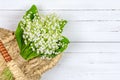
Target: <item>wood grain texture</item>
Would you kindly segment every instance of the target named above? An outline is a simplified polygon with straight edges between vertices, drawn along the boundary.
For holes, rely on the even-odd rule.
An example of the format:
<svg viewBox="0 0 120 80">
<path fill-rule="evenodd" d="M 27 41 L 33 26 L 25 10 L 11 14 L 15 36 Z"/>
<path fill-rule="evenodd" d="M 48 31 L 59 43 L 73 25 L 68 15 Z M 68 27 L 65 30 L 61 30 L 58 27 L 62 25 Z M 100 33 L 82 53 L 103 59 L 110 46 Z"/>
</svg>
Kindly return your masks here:
<svg viewBox="0 0 120 80">
<path fill-rule="evenodd" d="M 28 8 L 33 4 L 36 4 L 37 6 L 42 8 L 43 9 L 82 9 L 80 8 L 85 9 L 112 9 L 116 8 L 114 9 L 119 9 L 119 0 L 114 0 L 116 1 L 112 0 L 65 0 L 67 1 L 61 0 L 56 0 L 58 1 L 54 0 L 49 1 L 47 0 L 42 1 L 40 0 L 35 0 L 37 1 L 33 0 L 22 0 L 24 1 L 18 0 L 13 1 L 5 0 L 4 1 L 0 0 L 2 1 L 0 4 L 0 8 L 3 9 L 23 9 L 21 10 Z"/>
<path fill-rule="evenodd" d="M 119 69 L 120 71 L 120 66 L 119 61 L 120 61 L 119 57 L 120 57 L 119 53 L 91 53 L 87 52 L 89 53 L 74 53 L 68 54 L 70 53 L 65 53 L 65 54 L 62 59 L 59 63 L 54 69 L 49 71 L 49 72 L 44 75 L 44 76 L 46 76 L 41 79 L 46 80 L 48 79 L 48 77 L 52 80 L 61 80 L 61 78 L 67 80 L 75 80 L 73 79 L 80 80 L 78 79 L 85 80 L 112 80 L 116 79 L 114 80 L 119 80 L 120 76 L 119 76 L 120 74 Z M 57 75 L 56 77 L 53 75 Z M 54 74 L 51 74 L 52 73 Z"/>
<path fill-rule="evenodd" d="M 42 80 L 94 80 L 120 80 L 120 28 L 120 4 L 119 6 L 120 1 L 118 0 L 50 0 L 52 1 L 44 0 L 22 0 L 24 1 L 18 0 L 11 1 L 7 0 L 3 0 L 5 1 L 0 0 L 1 1 L 0 6 L 0 27 L 12 30 L 16 29 L 18 23 L 24 14 L 27 9 L 33 4 L 36 4 L 39 8 L 40 13 L 43 14 L 54 13 L 58 14 L 61 18 L 68 20 L 68 24 L 65 27 L 63 34 L 70 39 L 70 43 L 71 42 L 69 46 L 59 63 L 55 68 L 51 70 L 47 73 L 43 75 Z"/>
<path fill-rule="evenodd" d="M 106 52 L 112 52 L 110 53 L 114 52 L 118 52 L 119 54 L 120 51 L 119 46 L 120 48 L 120 43 L 116 43 L 112 42 L 114 43 L 110 43 L 104 42 L 106 43 L 100 42 L 95 42 L 97 43 L 93 42 L 88 43 L 84 42 L 86 43 L 70 43 L 69 47 L 67 48 L 66 52 L 71 52 L 69 53 L 73 52 L 71 53 L 78 52 L 99 52 L 103 53 Z"/>
</svg>

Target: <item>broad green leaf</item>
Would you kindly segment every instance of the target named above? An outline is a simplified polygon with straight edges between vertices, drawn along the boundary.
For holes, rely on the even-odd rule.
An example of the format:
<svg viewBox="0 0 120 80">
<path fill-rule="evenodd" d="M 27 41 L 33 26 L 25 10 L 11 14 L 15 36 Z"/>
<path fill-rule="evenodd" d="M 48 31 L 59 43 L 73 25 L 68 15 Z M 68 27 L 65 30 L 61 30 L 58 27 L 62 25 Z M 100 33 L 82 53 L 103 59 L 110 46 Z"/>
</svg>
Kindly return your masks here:
<svg viewBox="0 0 120 80">
<path fill-rule="evenodd" d="M 35 55 L 32 54 L 29 58 L 30 53 L 31 55 L 31 51 L 29 47 L 30 46 L 25 45 L 22 35 L 23 35 L 23 30 L 21 29 L 21 25 L 19 25 L 23 22 L 20 21 L 16 30 L 15 34 L 18 45 L 20 49 L 20 53 L 23 58 L 27 60 L 31 59 L 38 56 L 39 55 L 33 54 Z M 27 15 L 32 12 L 32 14 L 30 16 L 31 20 L 35 17 L 33 16 L 35 13 L 39 13 L 38 12 L 37 8 L 34 4 L 26 13 L 24 16 L 28 16 Z"/>
<path fill-rule="evenodd" d="M 13 76 L 11 72 L 7 66 L 3 71 L 1 75 L 0 74 L 0 79 L 3 80 L 14 80 Z"/>
<path fill-rule="evenodd" d="M 34 14 L 38 13 L 38 10 L 36 6 L 35 5 L 31 5 L 33 6 L 27 11 L 25 16 L 32 12 L 32 13 L 30 16 L 31 21 L 34 17 Z"/>
<path fill-rule="evenodd" d="M 68 45 L 70 42 L 64 35 L 63 38 L 60 42 L 66 45 L 64 47 L 60 46 L 59 49 L 55 50 L 58 52 L 62 52 L 61 53 L 68 47 Z"/>
<path fill-rule="evenodd" d="M 70 43 L 69 39 L 64 36 L 63 35 L 63 40 L 62 38 L 61 42 L 64 42 L 68 44 L 69 43 Z"/>
<path fill-rule="evenodd" d="M 40 56 L 38 53 L 37 55 L 35 51 L 34 53 L 31 49 L 32 52 L 27 56 L 27 60 L 33 59 L 34 58 Z"/>
<path fill-rule="evenodd" d="M 62 20 L 61 22 L 60 20 L 60 25 L 62 32 L 64 27 L 67 23 L 67 21 L 66 20 Z"/>
<path fill-rule="evenodd" d="M 22 30 L 20 25 L 21 21 L 18 25 L 18 26 L 15 33 L 16 38 L 18 45 L 20 49 L 21 50 L 22 50 L 22 46 L 24 42 L 22 37 L 23 33 L 23 30 Z"/>
</svg>

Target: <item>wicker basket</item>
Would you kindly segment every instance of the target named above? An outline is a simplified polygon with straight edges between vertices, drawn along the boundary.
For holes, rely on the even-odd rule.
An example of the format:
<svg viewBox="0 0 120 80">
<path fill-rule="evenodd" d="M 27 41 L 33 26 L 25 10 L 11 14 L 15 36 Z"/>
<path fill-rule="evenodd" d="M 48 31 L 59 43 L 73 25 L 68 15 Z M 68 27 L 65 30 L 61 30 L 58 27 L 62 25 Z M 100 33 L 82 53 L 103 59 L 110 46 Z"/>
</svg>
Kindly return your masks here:
<svg viewBox="0 0 120 80">
<path fill-rule="evenodd" d="M 27 61 L 22 58 L 19 53 L 20 52 L 15 38 L 14 33 L 14 32 L 4 29 L 0 28 L 0 41 L 1 39 L 8 52 L 12 58 L 16 63 L 21 70 L 29 80 L 39 80 L 42 74 L 46 71 L 50 69 L 54 66 L 55 66 L 57 62 L 58 62 L 62 55 L 63 54 L 61 54 L 50 60 L 44 59 L 44 60 L 39 58 L 35 58 L 31 60 Z M 2 72 L 7 66 L 6 65 L 6 63 L 4 59 L 0 53 L 0 76 Z"/>
</svg>

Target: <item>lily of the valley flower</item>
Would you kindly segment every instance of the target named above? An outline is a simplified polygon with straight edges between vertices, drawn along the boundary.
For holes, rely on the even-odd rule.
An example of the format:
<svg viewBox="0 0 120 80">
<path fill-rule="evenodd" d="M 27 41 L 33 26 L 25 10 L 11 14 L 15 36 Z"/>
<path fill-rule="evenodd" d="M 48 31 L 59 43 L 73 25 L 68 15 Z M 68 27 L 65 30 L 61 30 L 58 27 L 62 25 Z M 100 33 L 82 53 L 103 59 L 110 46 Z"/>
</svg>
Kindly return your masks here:
<svg viewBox="0 0 120 80">
<path fill-rule="evenodd" d="M 67 22 L 66 20 L 61 19 L 54 14 L 46 15 L 47 16 L 43 15 L 39 15 L 37 8 L 34 4 L 26 13 L 23 17 L 23 18 L 20 22 L 17 29 L 15 34 L 16 36 L 17 41 L 20 49 L 20 53 L 21 55 L 24 59 L 29 60 L 36 57 L 41 57 L 42 59 L 46 58 L 44 59 L 50 59 L 61 53 L 67 48 L 69 41 L 67 38 L 62 35 L 62 32 L 64 27 Z"/>
<path fill-rule="evenodd" d="M 30 46 L 32 50 L 37 52 L 37 54 L 43 54 L 42 57 L 43 58 L 47 58 L 45 57 L 52 58 L 48 55 L 55 54 L 56 54 L 56 55 L 60 53 L 61 52 L 56 52 L 57 49 L 59 49 L 59 46 L 63 46 L 66 44 L 64 43 L 59 42 L 63 39 L 61 27 L 61 24 L 66 24 L 66 22 L 62 23 L 63 20 L 58 18 L 55 14 L 51 14 L 46 16 L 40 16 L 40 18 L 38 14 L 34 14 L 34 18 L 31 22 L 30 15 L 29 13 L 28 15 L 24 17 L 21 24 L 20 25 L 22 26 L 23 32 L 23 38 L 26 45 L 29 43 L 31 44 Z M 32 15 L 32 12 L 31 13 Z"/>
</svg>

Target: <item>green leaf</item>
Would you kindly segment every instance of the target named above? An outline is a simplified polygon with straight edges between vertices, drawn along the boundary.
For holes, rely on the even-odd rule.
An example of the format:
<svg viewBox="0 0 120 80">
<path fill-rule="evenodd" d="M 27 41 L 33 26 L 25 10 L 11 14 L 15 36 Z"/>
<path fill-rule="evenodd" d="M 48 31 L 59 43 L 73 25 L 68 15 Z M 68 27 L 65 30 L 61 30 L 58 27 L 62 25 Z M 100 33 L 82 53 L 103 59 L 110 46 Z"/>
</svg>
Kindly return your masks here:
<svg viewBox="0 0 120 80">
<path fill-rule="evenodd" d="M 32 7 L 27 11 L 25 16 L 28 16 L 26 15 L 30 14 L 30 19 L 32 20 L 34 18 L 34 14 L 38 13 L 38 9 L 37 9 L 36 5 L 32 5 Z M 31 13 L 32 11 L 32 15 Z"/>
<path fill-rule="evenodd" d="M 7 66 L 3 71 L 1 75 L 0 74 L 0 79 L 5 80 L 14 80 L 13 76 L 11 72 Z"/>
<path fill-rule="evenodd" d="M 58 52 L 62 52 L 61 53 L 68 47 L 68 45 L 70 42 L 64 35 L 63 38 L 60 42 L 63 44 L 65 44 L 65 46 L 64 47 L 60 46 L 59 49 L 55 50 Z"/>
<path fill-rule="evenodd" d="M 21 25 L 19 25 L 23 22 L 21 21 L 20 21 L 16 30 L 15 34 L 18 45 L 20 49 L 20 53 L 23 58 L 27 60 L 31 59 L 38 56 L 39 55 L 37 55 L 33 52 L 32 51 L 30 48 L 30 46 L 26 45 L 25 46 L 24 40 L 22 36 L 23 34 L 23 30 L 21 29 Z M 32 5 L 32 6 L 26 13 L 23 17 L 28 16 L 26 15 L 30 14 L 30 19 L 32 20 L 34 18 L 34 14 L 38 13 L 37 7 L 34 5 Z M 32 13 L 32 14 L 31 15 L 31 13 Z M 25 26 L 24 25 L 24 27 L 25 27 Z"/>
<path fill-rule="evenodd" d="M 64 42 L 68 44 L 69 43 L 70 43 L 69 39 L 64 36 L 63 35 L 63 40 L 62 38 L 61 42 Z"/>
<path fill-rule="evenodd" d="M 20 54 L 24 59 L 27 59 L 27 56 L 30 54 L 31 50 L 29 46 L 30 45 L 24 45 L 25 49 L 23 50 L 22 48 L 22 52 L 21 50 Z"/>
<path fill-rule="evenodd" d="M 28 54 L 27 60 L 28 60 L 32 59 L 41 55 L 37 54 L 35 53 L 37 52 L 31 52 L 29 56 Z"/>
<path fill-rule="evenodd" d="M 60 25 L 62 32 L 64 27 L 67 23 L 67 21 L 66 20 L 62 20 L 61 22 L 60 20 Z"/>
<path fill-rule="evenodd" d="M 37 9 L 36 5 L 32 5 L 32 6 L 26 13 L 27 16 L 31 11 L 33 14 L 38 13 L 38 9 Z"/>
<path fill-rule="evenodd" d="M 57 51 L 57 52 L 61 52 L 62 53 L 68 46 L 68 45 L 67 43 L 64 47 L 60 47 Z"/>
<path fill-rule="evenodd" d="M 18 26 L 15 33 L 16 38 L 18 45 L 20 49 L 21 50 L 22 50 L 22 46 L 24 42 L 22 37 L 23 33 L 23 30 L 22 30 L 20 25 L 21 21 L 18 25 Z"/>
</svg>

